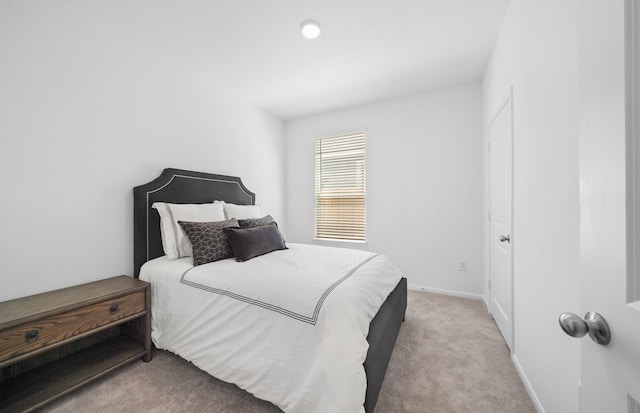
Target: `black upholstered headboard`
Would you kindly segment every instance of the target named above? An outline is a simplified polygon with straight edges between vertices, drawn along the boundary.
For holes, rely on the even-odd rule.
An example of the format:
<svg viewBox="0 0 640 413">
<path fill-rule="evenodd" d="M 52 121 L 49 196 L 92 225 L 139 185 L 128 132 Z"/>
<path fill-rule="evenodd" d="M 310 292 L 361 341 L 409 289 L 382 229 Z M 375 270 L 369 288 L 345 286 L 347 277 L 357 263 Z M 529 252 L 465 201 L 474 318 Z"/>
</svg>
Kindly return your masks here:
<svg viewBox="0 0 640 413">
<path fill-rule="evenodd" d="M 190 203 L 208 203 L 217 200 L 243 205 L 255 205 L 255 194 L 246 188 L 239 177 L 226 176 L 185 170 L 166 168 L 159 177 L 148 183 L 133 188 L 134 200 L 134 274 L 137 279 L 141 266 L 148 260 L 164 255 L 160 232 L 160 218 L 158 212 L 151 207 L 154 202 L 163 202 L 183 204 Z"/>
</svg>

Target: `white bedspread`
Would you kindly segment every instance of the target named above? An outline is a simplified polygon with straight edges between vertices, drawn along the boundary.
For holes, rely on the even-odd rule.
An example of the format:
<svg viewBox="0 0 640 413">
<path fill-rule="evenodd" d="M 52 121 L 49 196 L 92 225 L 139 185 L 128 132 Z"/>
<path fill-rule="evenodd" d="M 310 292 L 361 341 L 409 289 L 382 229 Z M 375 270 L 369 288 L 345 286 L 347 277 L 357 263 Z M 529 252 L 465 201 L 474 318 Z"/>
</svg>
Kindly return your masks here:
<svg viewBox="0 0 640 413">
<path fill-rule="evenodd" d="M 288 413 L 362 412 L 366 388 L 366 379 L 363 365 L 368 349 L 367 337 L 369 324 L 381 305 L 399 281 L 402 275 L 386 256 L 357 250 L 290 244 L 288 250 L 278 251 L 241 263 L 229 259 L 192 268 L 191 258 L 171 259 L 163 257 L 150 261 L 142 267 L 140 278 L 152 283 L 152 337 L 156 347 L 174 352 L 219 379 L 234 383 L 258 397 L 272 402 Z"/>
</svg>

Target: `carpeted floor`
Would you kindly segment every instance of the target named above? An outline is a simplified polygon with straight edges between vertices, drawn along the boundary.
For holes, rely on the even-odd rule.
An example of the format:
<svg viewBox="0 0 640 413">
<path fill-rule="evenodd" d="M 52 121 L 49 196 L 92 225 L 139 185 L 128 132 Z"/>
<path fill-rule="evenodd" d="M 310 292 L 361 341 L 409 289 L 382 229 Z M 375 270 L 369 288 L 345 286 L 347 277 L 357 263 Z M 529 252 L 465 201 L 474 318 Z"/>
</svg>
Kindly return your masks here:
<svg viewBox="0 0 640 413">
<path fill-rule="evenodd" d="M 509 351 L 483 303 L 479 301 L 414 291 L 409 291 L 407 314 L 387 371 L 375 413 L 468 413 L 536 413 L 534 408 L 510 359 Z M 116 371 L 52 403 L 40 411 L 51 413 L 74 412 L 82 413 L 93 412 L 107 413 L 126 412 L 176 413 L 180 412 L 253 413 L 281 412 L 278 408 L 267 402 L 257 399 L 235 386 L 215 379 L 173 354 L 157 350 L 151 363 L 136 362 Z"/>
</svg>

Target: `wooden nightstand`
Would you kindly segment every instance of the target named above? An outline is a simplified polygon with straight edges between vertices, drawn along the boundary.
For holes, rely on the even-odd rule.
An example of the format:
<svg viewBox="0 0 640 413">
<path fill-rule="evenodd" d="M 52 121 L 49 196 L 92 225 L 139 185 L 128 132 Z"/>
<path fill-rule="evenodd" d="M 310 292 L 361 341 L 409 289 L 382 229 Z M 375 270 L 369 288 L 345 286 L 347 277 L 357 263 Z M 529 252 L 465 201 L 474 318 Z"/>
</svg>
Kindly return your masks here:
<svg viewBox="0 0 640 413">
<path fill-rule="evenodd" d="M 150 290 L 147 282 L 125 276 L 116 277 L 0 303 L 0 412 L 27 412 L 39 407 L 95 379 L 124 364 L 140 358 L 146 361 L 151 361 L 150 312 Z"/>
</svg>

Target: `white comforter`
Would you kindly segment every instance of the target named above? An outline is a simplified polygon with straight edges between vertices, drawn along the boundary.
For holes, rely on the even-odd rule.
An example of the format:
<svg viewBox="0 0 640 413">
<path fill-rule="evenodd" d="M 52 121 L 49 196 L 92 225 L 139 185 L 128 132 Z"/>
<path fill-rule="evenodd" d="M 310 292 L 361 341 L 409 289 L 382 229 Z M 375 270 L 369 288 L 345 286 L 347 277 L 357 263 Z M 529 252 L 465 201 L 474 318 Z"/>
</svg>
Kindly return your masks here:
<svg viewBox="0 0 640 413">
<path fill-rule="evenodd" d="M 369 324 L 381 305 L 399 281 L 402 275 L 386 256 L 358 250 L 288 244 L 289 250 L 278 251 L 241 263 L 230 259 L 193 268 L 191 258 L 171 259 L 163 257 L 150 261 L 142 267 L 140 278 L 152 283 L 152 339 L 157 347 L 174 352 L 219 379 L 234 383 L 258 397 L 272 402 L 288 413 L 338 413 L 362 412 L 366 388 L 366 379 L 363 365 L 368 349 L 367 337 Z"/>
</svg>

